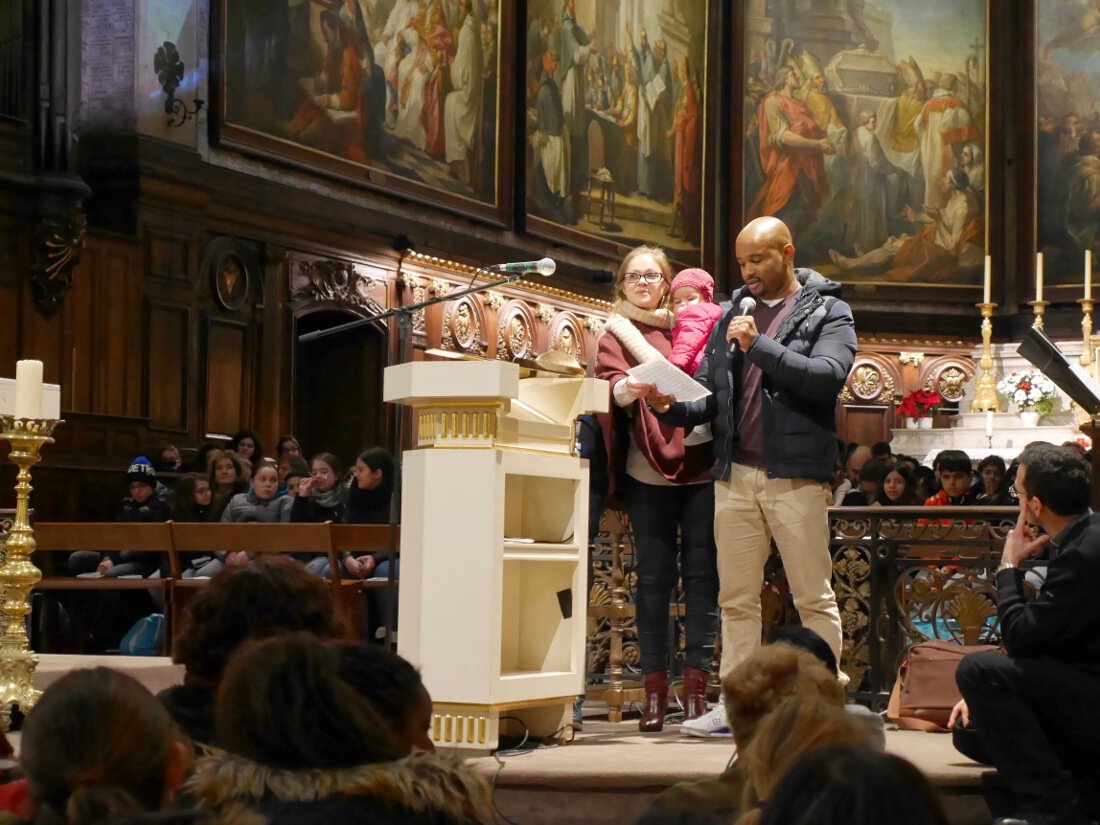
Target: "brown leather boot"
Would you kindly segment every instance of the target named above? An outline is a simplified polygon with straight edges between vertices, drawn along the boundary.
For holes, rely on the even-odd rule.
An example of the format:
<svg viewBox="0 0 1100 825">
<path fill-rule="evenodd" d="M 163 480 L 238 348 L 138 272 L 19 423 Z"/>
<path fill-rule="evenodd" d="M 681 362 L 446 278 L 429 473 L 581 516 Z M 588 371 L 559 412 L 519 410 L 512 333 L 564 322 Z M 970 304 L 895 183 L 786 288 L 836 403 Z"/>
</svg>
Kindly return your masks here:
<svg viewBox="0 0 1100 825">
<path fill-rule="evenodd" d="M 683 703 L 685 714 L 685 720 L 690 720 L 698 718 L 706 713 L 706 692 L 709 673 L 690 667 L 685 667 L 683 673 L 684 677 L 683 686 Z"/>
<path fill-rule="evenodd" d="M 668 688 L 668 679 L 666 671 L 659 671 L 644 674 L 645 702 L 643 715 L 639 723 L 639 731 L 644 732 L 657 732 L 662 731 L 667 710 Z"/>
</svg>

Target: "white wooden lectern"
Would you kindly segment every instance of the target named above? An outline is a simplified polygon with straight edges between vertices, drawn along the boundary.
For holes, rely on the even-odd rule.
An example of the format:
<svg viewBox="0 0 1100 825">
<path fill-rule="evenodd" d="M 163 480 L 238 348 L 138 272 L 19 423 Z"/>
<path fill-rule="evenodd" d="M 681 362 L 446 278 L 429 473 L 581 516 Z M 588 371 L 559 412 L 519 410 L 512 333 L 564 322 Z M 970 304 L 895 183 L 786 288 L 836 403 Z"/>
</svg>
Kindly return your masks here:
<svg viewBox="0 0 1100 825">
<path fill-rule="evenodd" d="M 384 400 L 414 407 L 417 448 L 404 453 L 398 650 L 420 670 L 435 703 L 430 736 L 437 746 L 485 754 L 497 748 L 503 717 L 522 720 L 513 730 L 548 737 L 570 722 L 573 698 L 584 689 L 587 588 L 588 461 L 574 455 L 575 419 L 583 413 L 608 411 L 608 383 L 598 379 L 539 375 L 521 380 L 519 365 L 498 361 L 405 363 L 385 369 Z"/>
</svg>

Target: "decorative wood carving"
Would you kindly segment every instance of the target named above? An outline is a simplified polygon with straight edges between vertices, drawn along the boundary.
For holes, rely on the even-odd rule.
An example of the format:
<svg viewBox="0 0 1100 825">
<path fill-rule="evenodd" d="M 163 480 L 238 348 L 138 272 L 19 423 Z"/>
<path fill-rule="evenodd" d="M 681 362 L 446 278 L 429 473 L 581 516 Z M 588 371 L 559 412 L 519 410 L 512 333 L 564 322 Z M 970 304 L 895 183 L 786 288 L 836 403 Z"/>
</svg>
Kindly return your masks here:
<svg viewBox="0 0 1100 825">
<path fill-rule="evenodd" d="M 972 359 L 955 356 L 945 356 L 935 359 L 924 367 L 919 381 L 921 388 L 937 391 L 947 402 L 956 402 L 962 399 L 966 385 L 973 377 L 975 368 Z"/>
<path fill-rule="evenodd" d="M 518 300 L 511 300 L 497 314 L 497 358 L 503 360 L 514 360 L 518 358 L 530 358 L 533 354 L 533 332 L 535 320 L 530 308 L 525 302 Z"/>
<path fill-rule="evenodd" d="M 50 315 L 60 310 L 64 293 L 71 287 L 73 270 L 79 261 L 83 250 L 88 219 L 82 210 L 76 209 L 67 215 L 52 219 L 46 219 L 38 224 L 35 231 L 34 260 L 31 276 L 33 292 L 37 306 L 44 313 Z"/>
<path fill-rule="evenodd" d="M 580 320 L 572 312 L 564 311 L 557 314 L 550 322 L 548 328 L 548 349 L 554 349 L 574 355 L 582 365 L 587 363 L 587 356 L 584 337 Z"/>
<path fill-rule="evenodd" d="M 479 355 L 484 354 L 484 344 L 482 336 L 483 323 L 479 303 L 473 300 L 471 296 L 464 296 L 448 307 L 444 319 L 442 348 Z"/>
<path fill-rule="evenodd" d="M 887 404 L 892 402 L 901 380 L 894 367 L 887 359 L 877 354 L 860 353 L 857 356 L 838 400 L 846 403 Z"/>
<path fill-rule="evenodd" d="M 371 313 L 383 311 L 381 305 L 371 297 L 370 292 L 377 280 L 361 274 L 352 262 L 327 259 L 309 262 L 299 262 L 291 276 L 292 284 L 291 299 L 295 301 L 325 301 Z"/>
</svg>

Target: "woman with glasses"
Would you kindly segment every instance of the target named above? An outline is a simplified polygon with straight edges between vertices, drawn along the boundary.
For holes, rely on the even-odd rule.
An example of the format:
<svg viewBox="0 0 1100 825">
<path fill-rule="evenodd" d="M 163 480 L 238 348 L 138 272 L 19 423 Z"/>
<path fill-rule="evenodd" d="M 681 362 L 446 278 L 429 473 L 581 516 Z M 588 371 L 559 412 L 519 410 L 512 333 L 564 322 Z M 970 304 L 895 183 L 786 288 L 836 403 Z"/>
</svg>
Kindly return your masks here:
<svg viewBox="0 0 1100 825">
<path fill-rule="evenodd" d="M 662 730 L 668 699 L 668 608 L 678 577 L 683 584 L 685 606 L 684 701 L 686 718 L 693 719 L 705 713 L 705 691 L 713 651 L 718 583 L 713 528 L 714 494 L 710 475 L 710 444 L 684 445 L 685 430 L 660 423 L 644 401 L 653 387 L 626 374 L 637 364 L 668 358 L 674 317 L 668 305 L 672 274 L 667 257 L 660 248 L 641 246 L 630 251 L 620 265 L 614 285 L 616 301 L 598 343 L 596 376 L 610 382 L 613 400 L 609 436 L 610 475 L 609 503 L 625 505 L 633 529 L 637 576 L 636 616 L 646 699 L 639 727 L 644 733 Z"/>
<path fill-rule="evenodd" d="M 297 494 L 290 512 L 290 521 L 301 523 L 343 522 L 347 504 L 347 490 L 342 482 L 343 474 L 339 460 L 331 453 L 323 452 L 314 456 L 310 463 L 311 475 L 300 481 Z M 310 559 L 302 558 L 307 564 L 307 569 L 320 575 L 329 564 L 326 556 L 318 555 Z"/>
</svg>

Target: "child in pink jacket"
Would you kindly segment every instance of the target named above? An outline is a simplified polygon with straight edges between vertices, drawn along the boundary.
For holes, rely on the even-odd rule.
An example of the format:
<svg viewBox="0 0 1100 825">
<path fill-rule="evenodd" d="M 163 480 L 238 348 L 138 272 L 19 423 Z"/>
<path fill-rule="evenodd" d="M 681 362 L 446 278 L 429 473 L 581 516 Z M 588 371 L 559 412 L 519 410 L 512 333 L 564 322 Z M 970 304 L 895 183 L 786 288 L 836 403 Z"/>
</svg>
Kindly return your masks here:
<svg viewBox="0 0 1100 825">
<path fill-rule="evenodd" d="M 678 273 L 673 280 L 670 293 L 676 320 L 672 335 L 672 349 L 668 357 L 668 361 L 692 377 L 701 364 L 705 345 L 713 327 L 723 314 L 722 308 L 713 302 L 714 282 L 712 276 L 703 269 L 689 268 Z"/>
</svg>

